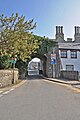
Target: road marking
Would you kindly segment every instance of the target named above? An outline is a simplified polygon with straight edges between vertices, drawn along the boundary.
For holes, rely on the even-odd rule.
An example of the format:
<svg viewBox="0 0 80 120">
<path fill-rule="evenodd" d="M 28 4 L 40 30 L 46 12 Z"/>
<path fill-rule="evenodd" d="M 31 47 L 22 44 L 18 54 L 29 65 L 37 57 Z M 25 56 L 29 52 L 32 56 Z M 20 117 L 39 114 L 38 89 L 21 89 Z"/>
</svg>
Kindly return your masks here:
<svg viewBox="0 0 80 120">
<path fill-rule="evenodd" d="M 1 93 L 4 95 L 8 94 L 10 91 L 5 91 L 7 92 Z"/>
<path fill-rule="evenodd" d="M 0 97 L 2 97 L 2 96 L 7 94 L 15 89 L 16 88 L 11 88 L 10 90 L 3 92 L 5 91 L 0 91 L 0 95 L 1 93 Z"/>
<path fill-rule="evenodd" d="M 0 91 L 1 94 L 3 91 Z"/>
<path fill-rule="evenodd" d="M 4 95 L 5 95 L 14 90 L 16 88 L 11 88 L 10 90 L 3 92 L 5 91 L 0 91 L 0 98 Z"/>
<path fill-rule="evenodd" d="M 78 88 L 76 88 L 71 85 L 66 84 L 62 83 L 55 82 L 53 81 L 45 80 L 43 81 L 49 82 L 54 84 L 58 84 L 59 85 L 64 86 L 76 92 L 80 93 L 80 89 Z"/>
<path fill-rule="evenodd" d="M 13 91 L 15 89 L 13 88 L 8 91 Z"/>
<path fill-rule="evenodd" d="M 3 95 L 0 95 L 1 98 Z"/>
</svg>

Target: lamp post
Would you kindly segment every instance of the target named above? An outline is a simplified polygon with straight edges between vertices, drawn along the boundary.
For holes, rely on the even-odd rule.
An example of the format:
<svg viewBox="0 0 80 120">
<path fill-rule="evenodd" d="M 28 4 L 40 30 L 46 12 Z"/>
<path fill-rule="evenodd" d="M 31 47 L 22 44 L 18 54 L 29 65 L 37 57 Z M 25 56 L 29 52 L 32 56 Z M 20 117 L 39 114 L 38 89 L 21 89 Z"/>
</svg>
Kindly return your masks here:
<svg viewBox="0 0 80 120">
<path fill-rule="evenodd" d="M 15 82 L 15 76 L 14 75 L 15 67 L 17 56 L 15 53 L 14 48 L 12 54 L 12 59 L 10 60 L 13 65 L 13 73 L 12 84 L 16 83 Z"/>
<path fill-rule="evenodd" d="M 3 30 L 4 30 L 0 25 L 0 43 L 2 51 L 1 49 L 2 52 L 4 48 L 3 47 L 3 36 L 2 38 Z"/>
<path fill-rule="evenodd" d="M 13 67 L 13 75 L 12 84 L 16 83 L 15 82 L 15 78 L 14 74 L 15 68 L 16 59 L 16 55 L 15 55 L 12 61 Z"/>
</svg>

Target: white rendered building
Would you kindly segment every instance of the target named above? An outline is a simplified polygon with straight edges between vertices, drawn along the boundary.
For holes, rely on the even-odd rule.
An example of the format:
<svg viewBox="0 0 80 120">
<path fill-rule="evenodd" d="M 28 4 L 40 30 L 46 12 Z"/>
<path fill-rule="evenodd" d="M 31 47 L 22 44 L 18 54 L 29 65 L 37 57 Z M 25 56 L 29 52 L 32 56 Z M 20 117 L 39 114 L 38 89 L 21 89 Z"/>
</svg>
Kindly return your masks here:
<svg viewBox="0 0 80 120">
<path fill-rule="evenodd" d="M 80 75 L 80 27 L 79 26 L 75 26 L 74 40 L 71 39 L 73 38 L 67 38 L 67 41 L 64 40 L 64 38 L 63 27 L 61 26 L 56 26 L 56 41 L 58 42 L 59 50 L 60 65 L 60 72 L 61 70 L 74 71 L 78 71 Z"/>
</svg>

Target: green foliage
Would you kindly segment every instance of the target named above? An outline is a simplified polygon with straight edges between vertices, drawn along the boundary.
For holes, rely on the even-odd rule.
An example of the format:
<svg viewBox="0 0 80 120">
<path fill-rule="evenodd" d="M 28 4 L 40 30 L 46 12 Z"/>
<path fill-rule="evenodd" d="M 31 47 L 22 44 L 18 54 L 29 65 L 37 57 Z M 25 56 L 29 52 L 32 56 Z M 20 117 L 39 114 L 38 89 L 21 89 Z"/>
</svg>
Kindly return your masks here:
<svg viewBox="0 0 80 120">
<path fill-rule="evenodd" d="M 5 68 L 6 69 L 11 67 L 13 65 L 8 61 L 10 60 L 10 56 L 6 54 L 2 56 L 0 56 L 0 69 L 4 69 Z"/>
<path fill-rule="evenodd" d="M 39 48 L 37 50 L 37 54 L 42 54 L 43 55 L 49 52 L 50 51 L 52 51 L 54 46 L 56 46 L 57 43 L 52 40 L 49 39 L 44 37 L 38 37 L 37 35 L 37 38 L 39 42 Z"/>
<path fill-rule="evenodd" d="M 16 62 L 16 66 L 19 70 L 19 75 L 20 75 L 24 73 L 26 73 L 27 69 L 27 63 L 22 61 L 23 60 L 19 60 Z"/>
<path fill-rule="evenodd" d="M 33 19 L 27 22 L 26 20 L 25 22 L 25 16 L 21 15 L 23 16 L 19 16 L 17 12 L 14 16 L 14 14 L 11 15 L 11 17 L 8 17 L 3 14 L 0 17 L 0 30 L 1 28 L 0 37 L 0 54 L 2 55 L 6 53 L 11 55 L 11 56 L 15 55 L 13 56 L 17 55 L 17 59 L 21 59 L 21 60 L 25 61 L 29 58 L 31 54 L 35 52 L 38 47 L 38 42 L 39 41 L 35 40 L 34 34 L 33 36 L 32 31 L 36 26 L 36 23 L 33 23 Z"/>
<path fill-rule="evenodd" d="M 36 53 L 39 54 L 44 54 L 50 50 L 54 45 L 54 42 L 49 40 L 48 38 L 37 36 L 32 34 L 32 30 L 36 27 L 36 22 L 35 24 L 33 19 L 28 21 L 25 20 L 25 16 L 19 16 L 18 13 L 14 14 L 13 12 L 12 15 L 9 17 L 8 17 L 3 14 L 0 17 L 0 57 L 1 55 L 0 60 L 0 65 L 2 65 L 2 68 L 6 68 L 10 67 L 9 59 L 14 59 L 16 55 L 17 57 L 17 61 L 19 61 L 20 59 L 21 63 L 17 66 L 22 65 L 23 67 L 19 69 L 24 70 L 24 64 L 31 56 L 31 55 Z"/>
</svg>

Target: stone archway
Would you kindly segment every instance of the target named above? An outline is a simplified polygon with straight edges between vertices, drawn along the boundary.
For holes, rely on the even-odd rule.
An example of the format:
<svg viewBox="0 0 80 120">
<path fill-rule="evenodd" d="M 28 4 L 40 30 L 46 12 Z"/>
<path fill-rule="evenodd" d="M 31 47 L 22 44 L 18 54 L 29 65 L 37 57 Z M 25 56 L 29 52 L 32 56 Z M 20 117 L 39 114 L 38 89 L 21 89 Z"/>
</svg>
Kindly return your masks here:
<svg viewBox="0 0 80 120">
<path fill-rule="evenodd" d="M 37 75 L 44 74 L 42 75 L 46 76 L 46 56 L 39 55 L 36 55 L 32 56 L 32 58 L 30 62 L 28 64 L 28 75 Z"/>
<path fill-rule="evenodd" d="M 31 57 L 32 59 L 36 57 L 40 59 L 42 62 L 43 60 L 43 75 L 47 77 L 54 78 L 52 77 L 57 78 L 59 78 L 60 74 L 60 61 L 58 49 L 58 46 L 56 46 L 52 52 L 52 50 L 43 55 L 44 54 L 36 54 Z M 54 64 L 51 64 L 51 54 L 55 54 L 54 53 L 56 54 L 56 64 L 52 65 Z"/>
<path fill-rule="evenodd" d="M 39 75 L 41 73 L 39 72 L 43 70 L 42 61 L 38 58 L 33 58 L 28 64 L 28 75 Z"/>
</svg>

